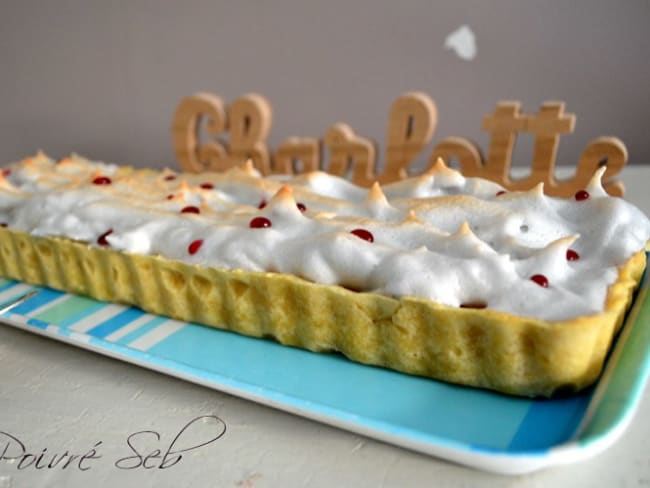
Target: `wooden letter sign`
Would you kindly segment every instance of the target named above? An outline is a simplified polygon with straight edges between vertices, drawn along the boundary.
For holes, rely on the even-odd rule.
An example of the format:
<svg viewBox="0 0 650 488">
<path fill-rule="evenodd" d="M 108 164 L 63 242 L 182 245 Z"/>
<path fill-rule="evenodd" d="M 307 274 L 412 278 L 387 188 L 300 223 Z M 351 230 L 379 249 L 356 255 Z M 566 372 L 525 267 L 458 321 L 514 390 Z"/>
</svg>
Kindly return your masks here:
<svg viewBox="0 0 650 488">
<path fill-rule="evenodd" d="M 401 95 L 393 104 L 389 112 L 383 172 L 378 172 L 376 146 L 370 139 L 357 135 L 349 125 L 342 123 L 332 125 L 321 140 L 311 137 L 291 137 L 283 141 L 272 156 L 266 143 L 273 118 L 270 104 L 260 95 L 250 94 L 237 99 L 227 108 L 219 97 L 205 93 L 198 93 L 183 99 L 175 111 L 172 133 L 176 157 L 182 169 L 191 172 L 224 170 L 249 159 L 262 174 L 276 173 L 289 174 L 320 170 L 348 177 L 356 184 L 369 187 L 375 182 L 386 183 L 406 178 L 413 163 L 431 141 L 437 124 L 437 112 L 435 102 L 425 93 L 415 92 Z M 460 137 L 447 137 L 433 147 L 428 162 L 431 168 L 440 157 L 447 162 L 456 161 L 462 173 L 469 177 L 482 177 L 496 182 L 511 190 L 528 190 L 543 181 L 545 193 L 555 196 L 570 196 L 586 186 L 594 172 L 601 166 L 607 165 L 602 184 L 611 195 L 622 196 L 624 189 L 621 182 L 611 179 L 622 170 L 627 161 L 627 152 L 623 143 L 615 137 L 600 137 L 590 142 L 582 153 L 574 174 L 569 180 L 555 180 L 555 163 L 560 136 L 574 131 L 576 115 L 564 113 L 564 102 L 546 101 L 535 115 L 522 113 L 519 101 L 498 102 L 495 112 L 483 118 L 483 127 L 491 136 L 486 159 L 482 157 L 480 149 L 468 140 Z M 526 179 L 514 180 L 510 177 L 514 144 L 519 133 L 532 133 L 535 139 L 530 175 Z M 322 161 L 323 147 L 327 148 L 329 161 Z M 218 137 L 227 132 L 229 136 L 228 143 Z M 207 140 L 202 142 L 202 126 Z"/>
</svg>

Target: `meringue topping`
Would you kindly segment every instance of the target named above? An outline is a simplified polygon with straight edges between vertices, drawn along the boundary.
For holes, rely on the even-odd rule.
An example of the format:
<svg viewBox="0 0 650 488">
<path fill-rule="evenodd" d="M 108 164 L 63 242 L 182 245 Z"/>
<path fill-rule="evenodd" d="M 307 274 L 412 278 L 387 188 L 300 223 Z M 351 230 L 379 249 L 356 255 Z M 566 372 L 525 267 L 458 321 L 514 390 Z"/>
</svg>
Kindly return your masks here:
<svg viewBox="0 0 650 488">
<path fill-rule="evenodd" d="M 545 196 L 541 185 L 527 192 L 505 192 L 500 185 L 478 178 L 467 178 L 440 162 L 423 175 L 394 183 L 363 189 L 342 178 L 317 171 L 291 178 L 263 177 L 249 164 L 221 173 L 190 174 L 121 167 L 72 156 L 58 163 L 41 154 L 12 166 L 0 175 L 0 220 L 11 228 L 40 236 L 58 236 L 132 253 L 151 254 L 200 266 L 293 274 L 311 281 L 397 297 L 414 296 L 461 308 L 473 304 L 517 315 L 549 320 L 562 320 L 603 312 L 608 287 L 617 280 L 617 270 L 636 252 L 644 249 L 650 237 L 650 221 L 637 208 L 621 199 L 608 196 L 599 183 L 605 168 L 598 171 L 580 197 L 563 199 Z"/>
</svg>

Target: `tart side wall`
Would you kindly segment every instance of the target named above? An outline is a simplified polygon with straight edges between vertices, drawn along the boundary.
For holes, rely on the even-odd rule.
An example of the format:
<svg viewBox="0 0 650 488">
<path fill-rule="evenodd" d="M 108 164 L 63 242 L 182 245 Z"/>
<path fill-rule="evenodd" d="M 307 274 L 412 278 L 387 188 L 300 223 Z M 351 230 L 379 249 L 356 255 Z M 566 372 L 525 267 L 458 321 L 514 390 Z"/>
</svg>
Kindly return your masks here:
<svg viewBox="0 0 650 488">
<path fill-rule="evenodd" d="M 39 237 L 0 227 L 0 276 L 88 296 L 96 299 L 134 305 L 152 313 L 229 330 L 250 336 L 271 338 L 283 344 L 320 352 L 338 351 L 355 361 L 460 384 L 491 389 L 510 394 L 528 396 L 550 396 L 557 392 L 577 391 L 593 383 L 600 373 L 613 338 L 619 330 L 645 267 L 645 252 L 636 253 L 619 271 L 619 280 L 609 288 L 605 312 L 598 315 L 557 322 L 550 322 L 493 311 L 447 307 L 424 299 L 408 297 L 397 299 L 371 293 L 359 293 L 337 286 L 315 284 L 290 275 L 199 267 L 155 256 L 135 255 L 61 238 Z"/>
</svg>

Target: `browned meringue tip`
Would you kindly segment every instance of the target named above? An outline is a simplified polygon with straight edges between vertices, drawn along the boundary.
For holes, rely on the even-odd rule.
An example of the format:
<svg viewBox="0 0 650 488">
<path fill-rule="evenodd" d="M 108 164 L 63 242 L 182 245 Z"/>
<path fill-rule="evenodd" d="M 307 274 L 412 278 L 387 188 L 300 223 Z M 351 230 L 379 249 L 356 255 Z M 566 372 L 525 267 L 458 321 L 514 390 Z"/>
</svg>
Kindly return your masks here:
<svg viewBox="0 0 650 488">
<path fill-rule="evenodd" d="M 39 149 L 36 153 L 31 159 L 37 161 L 47 160 L 51 160 L 51 158 L 41 149 Z"/>
<path fill-rule="evenodd" d="M 465 239 L 469 238 L 473 239 L 480 240 L 474 232 L 467 221 L 464 221 L 460 226 L 456 232 L 451 235 L 452 238 L 461 239 Z"/>
<path fill-rule="evenodd" d="M 540 197 L 544 196 L 544 183 L 542 182 L 538 182 L 534 187 L 527 191 L 528 194 L 534 196 Z"/>
<path fill-rule="evenodd" d="M 402 222 L 405 223 L 421 223 L 419 224 L 425 223 L 425 221 L 418 217 L 414 210 L 412 209 L 410 210 L 409 210 L 406 216 Z"/>
<path fill-rule="evenodd" d="M 373 203 L 388 203 L 384 193 L 383 192 L 379 183 L 375 181 L 369 190 L 366 198 L 366 202 Z"/>
<path fill-rule="evenodd" d="M 546 247 L 546 249 L 565 249 L 572 245 L 580 236 L 578 234 L 571 235 L 559 238 L 549 243 Z"/>
<path fill-rule="evenodd" d="M 464 221 L 459 228 L 453 235 L 454 237 L 458 237 L 475 236 L 475 235 L 467 221 Z"/>
<path fill-rule="evenodd" d="M 238 165 L 239 169 L 247 173 L 252 174 L 256 173 L 256 171 L 252 158 L 248 158 Z"/>
<path fill-rule="evenodd" d="M 66 156 L 57 161 L 57 165 L 60 166 L 65 166 L 69 165 L 74 164 L 74 159 L 70 156 Z"/>
<path fill-rule="evenodd" d="M 431 172 L 444 172 L 450 169 L 446 164 L 443 159 L 442 157 L 438 157 L 435 162 L 433 166 L 428 170 Z"/>
<path fill-rule="evenodd" d="M 292 186 L 285 184 L 283 184 L 277 191 L 270 200 L 269 205 L 283 204 L 287 205 L 296 206 L 296 202 L 294 198 Z"/>
<path fill-rule="evenodd" d="M 431 166 L 423 173 L 422 173 L 421 177 L 428 177 L 440 175 L 449 175 L 453 176 L 462 175 L 460 172 L 448 166 L 441 157 L 438 157 L 435 163 Z"/>
<path fill-rule="evenodd" d="M 281 196 L 286 197 L 284 196 L 289 196 L 293 197 L 293 190 L 291 186 L 286 184 L 282 184 L 276 193 L 276 196 Z"/>
<path fill-rule="evenodd" d="M 203 201 L 199 204 L 199 208 L 201 212 L 201 214 L 214 213 L 213 209 L 211 207 L 207 202 Z"/>
</svg>

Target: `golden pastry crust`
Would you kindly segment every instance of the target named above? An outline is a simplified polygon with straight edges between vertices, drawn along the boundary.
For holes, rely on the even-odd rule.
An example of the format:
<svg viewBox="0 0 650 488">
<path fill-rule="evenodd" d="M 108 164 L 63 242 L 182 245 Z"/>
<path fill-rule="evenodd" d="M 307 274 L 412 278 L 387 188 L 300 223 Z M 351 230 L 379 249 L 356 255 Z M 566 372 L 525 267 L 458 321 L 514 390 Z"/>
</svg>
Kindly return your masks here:
<svg viewBox="0 0 650 488">
<path fill-rule="evenodd" d="M 617 282 L 609 288 L 605 310 L 602 314 L 555 322 L 515 316 L 487 309 L 457 308 L 441 305 L 425 299 L 406 297 L 399 299 L 371 293 L 360 293 L 337 286 L 315 284 L 292 275 L 199 267 L 159 257 L 124 253 L 62 238 L 39 237 L 0 227 L 0 274 L 6 277 L 104 300 L 134 305 L 149 312 L 229 330 L 251 336 L 273 338 L 283 344 L 319 352 L 338 351 L 355 361 L 460 384 L 491 389 L 510 394 L 529 396 L 550 396 L 557 392 L 577 391 L 593 383 L 601 372 L 610 345 L 622 322 L 645 268 L 645 252 L 638 252 L 620 269 Z"/>
</svg>

